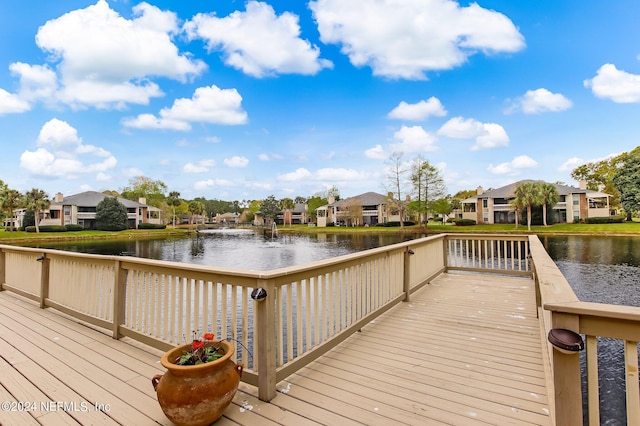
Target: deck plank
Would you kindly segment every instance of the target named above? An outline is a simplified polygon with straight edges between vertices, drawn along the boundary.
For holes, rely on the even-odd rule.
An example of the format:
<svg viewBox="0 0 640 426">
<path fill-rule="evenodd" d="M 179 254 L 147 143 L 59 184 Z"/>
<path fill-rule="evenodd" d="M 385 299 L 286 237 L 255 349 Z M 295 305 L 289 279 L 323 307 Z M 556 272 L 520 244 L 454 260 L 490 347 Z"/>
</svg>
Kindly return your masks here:
<svg viewBox="0 0 640 426">
<path fill-rule="evenodd" d="M 322 425 L 455 424 L 462 425 L 485 424 L 550 424 L 547 389 L 533 283 L 530 279 L 486 275 L 445 273 L 411 296 L 411 301 L 395 307 L 323 356 L 278 384 L 278 393 L 270 403 L 257 400 L 257 388 L 243 383 L 217 426 L 244 425 Z M 34 303 L 6 291 L 0 293 L 0 399 L 9 400 L 16 397 L 60 401 L 85 401 L 111 404 L 111 412 L 70 413 L 56 412 L 19 414 L 0 412 L 0 424 L 157 424 L 170 424 L 159 407 L 150 378 L 165 371 L 159 363 L 161 352 L 129 339 L 113 340 L 108 331 L 87 324 L 51 309 L 41 309 Z"/>
</svg>

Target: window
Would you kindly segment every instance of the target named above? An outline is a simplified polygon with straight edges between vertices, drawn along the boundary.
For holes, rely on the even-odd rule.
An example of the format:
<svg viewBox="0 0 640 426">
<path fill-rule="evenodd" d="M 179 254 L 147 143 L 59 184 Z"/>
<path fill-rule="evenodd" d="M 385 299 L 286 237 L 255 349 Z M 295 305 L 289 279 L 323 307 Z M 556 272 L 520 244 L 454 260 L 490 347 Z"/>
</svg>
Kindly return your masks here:
<svg viewBox="0 0 640 426">
<path fill-rule="evenodd" d="M 71 207 L 69 206 L 64 206 L 64 215 L 66 216 L 70 216 L 71 214 Z"/>
<path fill-rule="evenodd" d="M 487 208 L 488 206 L 488 199 L 484 199 L 482 200 L 483 204 L 483 208 Z"/>
<path fill-rule="evenodd" d="M 573 205 L 579 205 L 579 195 L 577 194 L 573 194 Z"/>
</svg>

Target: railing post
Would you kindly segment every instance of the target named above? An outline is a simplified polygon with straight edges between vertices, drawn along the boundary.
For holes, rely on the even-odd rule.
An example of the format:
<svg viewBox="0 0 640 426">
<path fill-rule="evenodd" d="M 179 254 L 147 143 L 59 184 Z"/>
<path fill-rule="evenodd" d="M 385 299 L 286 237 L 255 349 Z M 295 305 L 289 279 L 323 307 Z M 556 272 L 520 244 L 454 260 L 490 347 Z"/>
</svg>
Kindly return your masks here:
<svg viewBox="0 0 640 426">
<path fill-rule="evenodd" d="M 117 340 L 121 337 L 121 333 L 119 331 L 119 326 L 125 323 L 126 301 L 126 290 L 127 270 L 121 267 L 121 260 L 116 260 L 114 270 L 114 280 L 113 303 L 112 326 L 112 338 Z"/>
<path fill-rule="evenodd" d="M 275 305 L 278 301 L 278 297 L 274 282 L 273 280 L 257 280 L 257 285 L 256 289 L 263 289 L 266 293 L 266 297 L 254 297 L 254 307 L 256 314 L 257 350 L 258 378 L 258 396 L 260 400 L 268 402 L 276 396 L 276 360 L 275 309 Z"/>
<path fill-rule="evenodd" d="M 40 292 L 40 308 L 43 309 L 46 307 L 46 300 L 49 296 L 49 283 L 50 259 L 46 257 L 46 254 L 42 253 L 44 254 L 37 259 L 41 264 L 41 269 Z"/>
<path fill-rule="evenodd" d="M 405 296 L 403 302 L 410 302 L 411 279 L 410 272 L 410 257 L 414 252 L 407 246 L 404 252 L 403 275 L 403 291 Z"/>
<path fill-rule="evenodd" d="M 557 425 L 569 426 L 574 425 L 579 426 L 583 426 L 582 388 L 581 381 L 580 358 L 579 354 L 565 354 L 553 348 L 552 363 L 554 384 L 555 400 L 555 416 Z M 574 315 L 552 312 L 552 328 L 562 328 L 578 332 L 579 328 L 579 317 Z"/>
<path fill-rule="evenodd" d="M 443 245 L 443 260 L 444 272 L 447 272 L 449 266 L 448 261 L 449 257 L 448 254 L 449 242 L 448 238 L 449 238 L 447 234 L 445 234 L 442 239 Z"/>
<path fill-rule="evenodd" d="M 6 281 L 6 257 L 5 253 L 3 249 L 0 249 L 0 291 L 1 291 L 5 290 L 4 285 Z"/>
</svg>

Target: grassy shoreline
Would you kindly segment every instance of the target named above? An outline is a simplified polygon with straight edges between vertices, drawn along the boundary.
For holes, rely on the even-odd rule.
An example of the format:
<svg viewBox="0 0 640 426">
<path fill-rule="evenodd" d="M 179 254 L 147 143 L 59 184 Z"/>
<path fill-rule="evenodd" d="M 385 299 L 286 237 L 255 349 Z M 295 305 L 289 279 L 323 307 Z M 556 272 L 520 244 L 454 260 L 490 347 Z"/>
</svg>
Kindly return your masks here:
<svg viewBox="0 0 640 426">
<path fill-rule="evenodd" d="M 629 223 L 601 224 L 558 224 L 547 226 L 532 226 L 530 232 L 525 225 L 520 224 L 517 229 L 513 224 L 478 225 L 468 226 L 456 226 L 448 224 L 434 223 L 429 223 L 427 227 L 410 226 L 404 228 L 404 233 L 417 234 L 462 233 L 497 233 L 555 235 L 627 236 L 640 236 L 640 220 Z M 25 243 L 44 240 L 53 241 L 67 241 L 101 239 L 149 239 L 191 235 L 196 231 L 192 226 L 188 228 L 170 228 L 157 230 L 92 231 L 88 230 L 63 232 L 44 232 L 39 234 L 20 231 L 0 231 L 0 244 Z M 306 234 L 325 233 L 329 234 L 368 233 L 400 233 L 400 227 L 316 227 L 304 225 L 278 226 L 279 233 Z"/>
</svg>

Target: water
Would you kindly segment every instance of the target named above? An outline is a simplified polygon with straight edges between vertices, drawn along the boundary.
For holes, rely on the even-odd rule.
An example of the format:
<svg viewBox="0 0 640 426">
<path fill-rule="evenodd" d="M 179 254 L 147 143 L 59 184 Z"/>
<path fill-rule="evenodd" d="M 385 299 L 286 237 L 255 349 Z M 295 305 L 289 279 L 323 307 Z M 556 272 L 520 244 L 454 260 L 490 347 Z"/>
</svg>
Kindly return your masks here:
<svg viewBox="0 0 640 426">
<path fill-rule="evenodd" d="M 640 306 L 640 237 L 553 236 L 555 237 L 540 237 L 547 250 L 571 285 L 579 299 L 583 301 L 635 306 Z M 626 425 L 625 383 L 623 342 L 615 339 L 598 338 L 599 383 L 601 400 L 601 425 Z M 581 359 L 584 368 L 584 354 Z"/>
<path fill-rule="evenodd" d="M 77 252 L 110 255 L 125 255 L 194 264 L 253 270 L 268 270 L 311 262 L 382 246 L 389 245 L 419 237 L 421 235 L 388 233 L 380 234 L 367 233 L 355 234 L 306 234 L 296 235 L 279 232 L 277 237 L 265 236 L 251 230 L 233 229 L 200 231 L 196 236 L 188 237 L 136 240 L 102 240 L 51 242 L 41 242 L 36 245 L 28 244 L 32 247 L 49 248 Z"/>
</svg>

